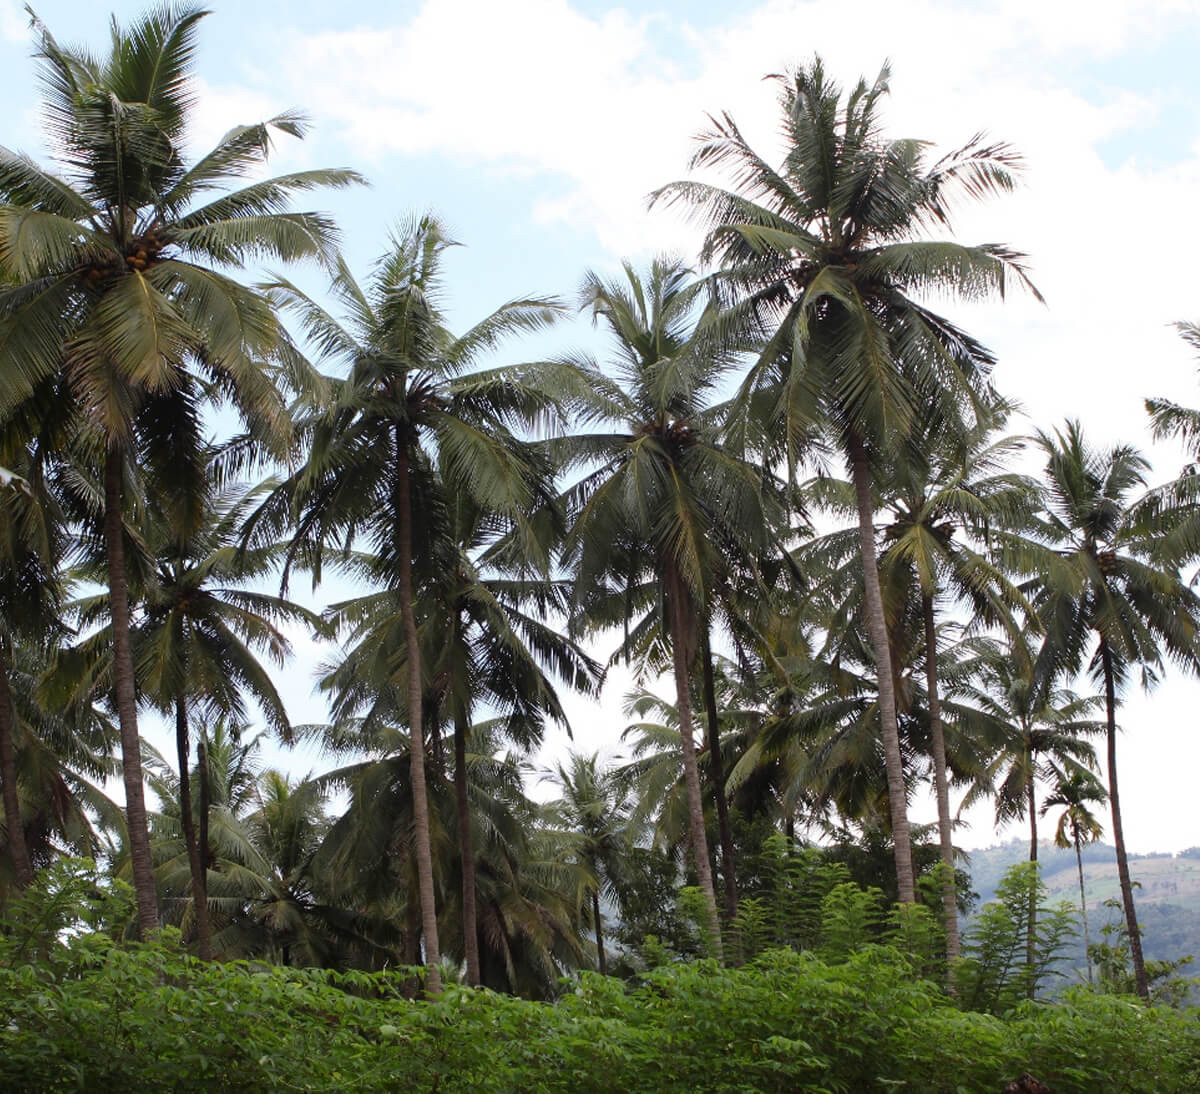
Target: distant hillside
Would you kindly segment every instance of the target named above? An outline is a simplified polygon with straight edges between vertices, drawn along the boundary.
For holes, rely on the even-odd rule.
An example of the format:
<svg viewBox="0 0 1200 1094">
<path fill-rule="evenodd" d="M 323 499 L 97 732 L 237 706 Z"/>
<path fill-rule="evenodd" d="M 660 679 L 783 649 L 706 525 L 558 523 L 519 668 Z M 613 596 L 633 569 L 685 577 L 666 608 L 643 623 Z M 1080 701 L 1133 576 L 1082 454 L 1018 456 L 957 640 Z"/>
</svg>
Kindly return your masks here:
<svg viewBox="0 0 1200 1094">
<path fill-rule="evenodd" d="M 1191 848 L 1177 855 L 1157 854 L 1130 856 L 1130 875 L 1141 887 L 1134 891 L 1139 920 L 1144 929 L 1143 945 L 1146 956 L 1153 959 L 1176 959 L 1193 953 L 1200 963 L 1200 848 Z M 1099 941 L 1101 926 L 1120 919 L 1120 911 L 1104 907 L 1105 900 L 1120 898 L 1114 847 L 1101 843 L 1083 848 L 1085 889 L 1093 941 Z M 981 904 L 994 898 L 997 884 L 1007 867 L 1028 857 L 1028 842 L 1015 839 L 1004 845 L 967 853 L 973 888 L 979 895 Z M 1038 848 L 1042 874 L 1051 901 L 1066 901 L 1077 908 L 1079 896 L 1075 851 L 1059 849 L 1049 842 L 1042 842 Z"/>
</svg>

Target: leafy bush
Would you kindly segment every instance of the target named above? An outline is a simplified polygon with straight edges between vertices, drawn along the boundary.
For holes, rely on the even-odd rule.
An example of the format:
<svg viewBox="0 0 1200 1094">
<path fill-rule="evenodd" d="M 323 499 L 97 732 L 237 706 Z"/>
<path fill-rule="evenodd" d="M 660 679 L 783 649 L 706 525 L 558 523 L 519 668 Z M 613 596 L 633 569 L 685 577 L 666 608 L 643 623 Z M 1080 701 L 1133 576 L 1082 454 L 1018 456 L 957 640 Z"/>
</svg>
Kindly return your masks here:
<svg viewBox="0 0 1200 1094">
<path fill-rule="evenodd" d="M 1028 862 L 1011 866 L 997 887 L 997 899 L 985 905 L 965 934 L 964 956 L 954 969 L 955 990 L 965 1008 L 1002 1013 L 1015 1007 L 1022 999 L 1032 999 L 1058 973 L 1057 966 L 1063 959 L 1064 950 L 1075 932 L 1071 907 L 1063 903 L 1050 908 L 1044 905 L 1045 890 L 1036 863 Z M 1036 910 L 1034 918 L 1031 935 L 1031 913 Z"/>
<path fill-rule="evenodd" d="M 665 958 L 633 984 L 586 973 L 552 1005 L 451 986 L 435 1001 L 414 1002 L 404 997 L 416 970 L 355 974 L 201 962 L 185 953 L 174 930 L 145 945 L 117 940 L 130 912 L 127 888 L 105 882 L 89 864 L 63 863 L 15 902 L 0 930 L 0 1089 L 15 1092 L 118 1090 L 149 1092 L 297 1091 L 528 1092 L 810 1092 L 849 1094 L 905 1090 L 945 1094 L 994 1091 L 1027 1070 L 1061 1094 L 1181 1094 L 1200 1089 L 1200 1013 L 1144 1005 L 1131 998 L 1072 989 L 1057 1003 L 1019 1003 L 1003 1016 L 966 1011 L 922 972 L 936 966 L 939 927 L 924 907 L 883 912 L 881 894 L 839 882 L 823 894 L 820 919 L 808 922 L 817 950 L 768 950 L 742 969 Z M 750 908 L 743 925 L 766 935 L 766 917 Z"/>
<path fill-rule="evenodd" d="M 404 1000 L 404 973 L 350 974 L 198 962 L 175 947 L 173 935 L 152 944 L 120 946 L 90 934 L 62 942 L 75 960 L 0 967 L 0 1088 L 11 1091 L 123 1090 L 164 1091 L 304 1090 L 309 1091 L 819 1091 L 836 1094 L 904 1089 L 936 1092 L 991 1091 L 1028 1069 L 1061 1094 L 1140 1091 L 1173 1094 L 1200 1088 L 1200 1024 L 1195 1013 L 1144 1007 L 1126 998 L 1074 992 L 1061 1004 L 1025 1005 L 1004 1019 L 957 1009 L 895 949 L 870 945 L 832 966 L 811 953 L 772 951 L 742 969 L 724 969 L 709 961 L 663 966 L 633 987 L 588 973 L 554 1006 L 453 987 L 433 1002 Z"/>
</svg>

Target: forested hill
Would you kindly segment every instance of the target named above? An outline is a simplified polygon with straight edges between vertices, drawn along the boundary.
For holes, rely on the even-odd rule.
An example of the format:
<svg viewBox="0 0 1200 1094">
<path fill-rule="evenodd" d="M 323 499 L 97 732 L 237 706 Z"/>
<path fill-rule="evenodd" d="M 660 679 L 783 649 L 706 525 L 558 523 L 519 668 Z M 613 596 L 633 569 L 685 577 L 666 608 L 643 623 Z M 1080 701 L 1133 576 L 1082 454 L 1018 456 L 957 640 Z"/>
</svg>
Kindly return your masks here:
<svg viewBox="0 0 1200 1094">
<path fill-rule="evenodd" d="M 1200 960 L 1200 847 L 1192 847 L 1176 855 L 1161 853 L 1129 856 L 1132 879 L 1140 885 L 1137 903 L 1138 915 L 1145 932 L 1144 943 L 1147 957 L 1172 960 L 1192 953 Z M 1105 901 L 1119 898 L 1115 850 L 1110 844 L 1096 843 L 1082 848 L 1085 888 L 1094 941 L 1102 925 L 1119 920 L 1120 909 L 1105 907 Z M 1003 845 L 969 852 L 969 867 L 973 890 L 979 894 L 981 904 L 992 899 L 1003 872 L 1014 863 L 1027 859 L 1029 842 L 1015 839 Z M 1048 840 L 1039 845 L 1039 859 L 1049 901 L 1078 904 L 1078 876 L 1074 849 L 1060 849 Z"/>
</svg>

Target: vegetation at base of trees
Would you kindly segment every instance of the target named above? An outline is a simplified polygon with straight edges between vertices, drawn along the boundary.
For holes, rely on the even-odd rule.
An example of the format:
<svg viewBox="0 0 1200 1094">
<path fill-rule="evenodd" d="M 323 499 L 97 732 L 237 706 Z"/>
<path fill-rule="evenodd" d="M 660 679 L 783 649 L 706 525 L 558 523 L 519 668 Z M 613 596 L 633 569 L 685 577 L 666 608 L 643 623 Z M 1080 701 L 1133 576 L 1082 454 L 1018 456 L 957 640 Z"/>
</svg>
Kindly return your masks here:
<svg viewBox="0 0 1200 1094">
<path fill-rule="evenodd" d="M 585 972 L 551 1005 L 450 985 L 434 1000 L 410 1002 L 406 969 L 375 973 L 287 969 L 246 962 L 208 963 L 185 954 L 174 931 L 148 943 L 119 943 L 112 932 L 130 917 L 130 895 L 83 866 L 60 864 L 48 880 L 24 893 L 0 934 L 0 1084 L 15 1093 L 99 1089 L 178 1092 L 254 1090 L 461 1091 L 823 1091 L 835 1094 L 911 1089 L 944 1094 L 999 1091 L 1005 1083 L 1029 1071 L 1059 1094 L 1185 1094 L 1200 1085 L 1200 1015 L 1164 1007 L 1144 1008 L 1133 998 L 1073 988 L 1052 1004 L 1023 1001 L 997 1015 L 971 1012 L 949 998 L 906 949 L 902 924 L 882 945 L 858 926 L 871 894 L 852 885 L 837 886 L 824 901 L 824 943 L 816 952 L 770 949 L 740 968 L 723 968 L 710 958 L 649 968 L 631 984 Z"/>
<path fill-rule="evenodd" d="M 682 180 L 655 194 L 699 220 L 699 263 L 662 255 L 611 278 L 587 272 L 577 302 L 604 334 L 605 351 L 510 363 L 514 340 L 545 332 L 569 310 L 557 296 L 521 295 L 461 332 L 449 329 L 453 238 L 434 213 L 403 219 L 364 278 L 351 273 L 328 215 L 290 210 L 293 198 L 362 181 L 351 169 L 261 177 L 275 134 L 303 135 L 297 113 L 230 130 L 207 157 L 185 164 L 200 9 L 166 4 L 114 32 L 106 53 L 64 48 L 34 16 L 52 166 L 0 147 L 0 894 L 15 1051 L 29 1049 L 33 1014 L 60 1039 L 43 1064 L 102 1085 L 141 1062 L 184 1084 L 239 1068 L 327 1086 L 399 1082 L 525 1084 L 538 1061 L 561 1083 L 703 1088 L 942 1086 L 977 1064 L 997 1079 L 1022 1023 L 1101 1005 L 1068 993 L 1057 1011 L 1029 1006 L 1055 980 L 1073 913 L 1045 905 L 1036 864 L 1010 873 L 974 920 L 953 809 L 983 798 L 1030 825 L 1030 860 L 1039 858 L 1039 806 L 1067 806 L 1057 837 L 1074 849 L 1081 916 L 1087 909 L 1086 847 L 1109 806 L 1125 926 L 1086 946 L 1098 988 L 1180 1003 L 1179 961 L 1144 961 L 1117 786 L 1116 735 L 1124 690 L 1157 682 L 1166 660 L 1200 674 L 1200 599 L 1184 576 L 1200 561 L 1200 482 L 1194 468 L 1157 487 L 1133 448 L 1094 449 L 1076 422 L 1025 439 L 1010 434 L 1017 405 L 992 387 L 990 351 L 928 304 L 932 295 L 975 301 L 1031 285 L 1019 251 L 947 240 L 953 205 L 1001 196 L 1015 186 L 1019 157 L 978 138 L 934 161 L 926 141 L 886 137 L 879 119 L 889 71 L 842 91 L 817 57 L 777 77 L 784 146 L 777 165 L 757 155 L 728 114 L 715 117 L 691 166 L 728 172 L 729 188 Z M 598 694 L 607 662 L 631 667 L 623 758 L 580 752 L 557 766 L 555 801 L 534 801 L 532 758 L 551 725 L 568 729 L 564 691 Z M 346 643 L 318 672 L 330 722 L 293 727 L 275 677 L 304 633 Z M 253 711 L 283 742 L 310 741 L 338 765 L 300 779 L 261 768 Z M 293 1035 L 264 1017 L 259 1056 L 223 1033 L 224 1014 L 294 995 L 303 1018 Z M 954 1038 L 909 1059 L 899 1029 L 929 1017 L 981 1038 L 979 1060 L 950 1059 Z M 356 583 L 351 596 L 318 611 L 287 599 L 301 571 L 318 587 L 332 569 Z M 869 1000 L 835 1052 L 836 1028 L 805 1008 L 877 990 L 893 1016 Z M 1149 405 L 1156 432 L 1196 444 L 1197 413 L 1159 400 Z M 329 280 L 323 295 L 276 272 L 233 278 L 254 263 L 308 260 Z M 446 1028 L 497 1028 L 500 1048 L 453 1056 Z M 196 1007 L 223 1011 L 202 1053 L 172 1016 Z M 138 727 L 151 710 L 174 723 L 173 761 L 156 754 Z M 937 832 L 909 824 L 910 795 L 933 786 Z M 103 993 L 131 999 L 127 1030 L 97 1026 Z M 347 1034 L 328 1064 L 307 1041 L 321 1021 Z M 555 1008 L 440 990 L 460 980 Z M 1044 483 L 1015 470 L 1024 452 L 1044 461 Z M 121 1046 L 111 1075 L 83 1052 Z M 100 872 L 75 870 L 68 853 L 95 856 Z M 1104 786 L 1092 734 L 1108 742 Z M 124 806 L 103 792 L 120 771 Z"/>
</svg>

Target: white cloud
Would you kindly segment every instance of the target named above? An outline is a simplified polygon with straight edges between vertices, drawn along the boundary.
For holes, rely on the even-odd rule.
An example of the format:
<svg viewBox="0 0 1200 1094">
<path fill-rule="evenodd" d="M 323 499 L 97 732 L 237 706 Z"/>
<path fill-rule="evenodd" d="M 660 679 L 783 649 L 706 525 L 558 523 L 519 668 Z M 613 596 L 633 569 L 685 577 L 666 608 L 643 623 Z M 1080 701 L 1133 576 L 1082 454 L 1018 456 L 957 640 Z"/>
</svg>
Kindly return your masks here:
<svg viewBox="0 0 1200 1094">
<path fill-rule="evenodd" d="M 1060 74 L 1167 33 L 1167 16 L 1198 8 L 1181 0 L 979 4 L 929 0 L 859 5 L 853 34 L 846 34 L 845 6 L 834 0 L 772 0 L 703 31 L 684 22 L 617 11 L 591 19 L 561 0 L 528 0 L 507 6 L 469 0 L 429 0 L 408 23 L 299 37 L 292 51 L 299 77 L 293 93 L 319 108 L 354 152 L 390 164 L 436 155 L 466 171 L 529 175 L 531 216 L 537 223 L 562 222 L 592 231 L 609 255 L 695 248 L 696 232 L 671 211 L 645 210 L 648 192 L 685 172 L 692 140 L 709 111 L 729 110 L 753 144 L 769 155 L 777 142 L 773 87 L 761 77 L 819 51 L 843 82 L 876 72 L 885 56 L 893 59 L 893 94 L 886 107 L 891 133 L 927 137 L 949 148 L 983 128 L 1022 151 L 1029 166 L 1018 194 L 962 212 L 960 238 L 1006 241 L 1027 252 L 1050 310 L 1021 301 L 953 310 L 1002 352 L 1001 376 L 1040 421 L 1075 412 L 1108 433 L 1128 428 L 1140 397 L 1154 392 L 1188 397 L 1193 379 L 1185 354 L 1165 325 L 1195 311 L 1191 256 L 1200 246 L 1200 221 L 1184 216 L 1200 172 L 1196 133 L 1179 133 L 1179 163 L 1168 168 L 1105 164 L 1100 152 L 1106 139 L 1133 132 L 1160 108 L 1153 91 L 1116 87 L 1103 102 L 1086 97 Z"/>
<path fill-rule="evenodd" d="M 293 105 L 277 95 L 230 86 L 212 84 L 199 76 L 194 80 L 196 101 L 188 134 L 188 153 L 191 158 L 207 154 L 225 134 L 237 126 L 258 124 L 282 113 Z M 309 166 L 310 156 L 303 142 L 282 133 L 274 132 L 272 136 L 273 143 L 269 163 L 255 169 L 252 177 L 263 177 Z"/>
<path fill-rule="evenodd" d="M 21 5 L 13 0 L 0 0 L 0 38 L 6 42 L 19 44 L 28 41 L 30 37 L 29 24 L 29 17 L 24 11 Z"/>
</svg>

